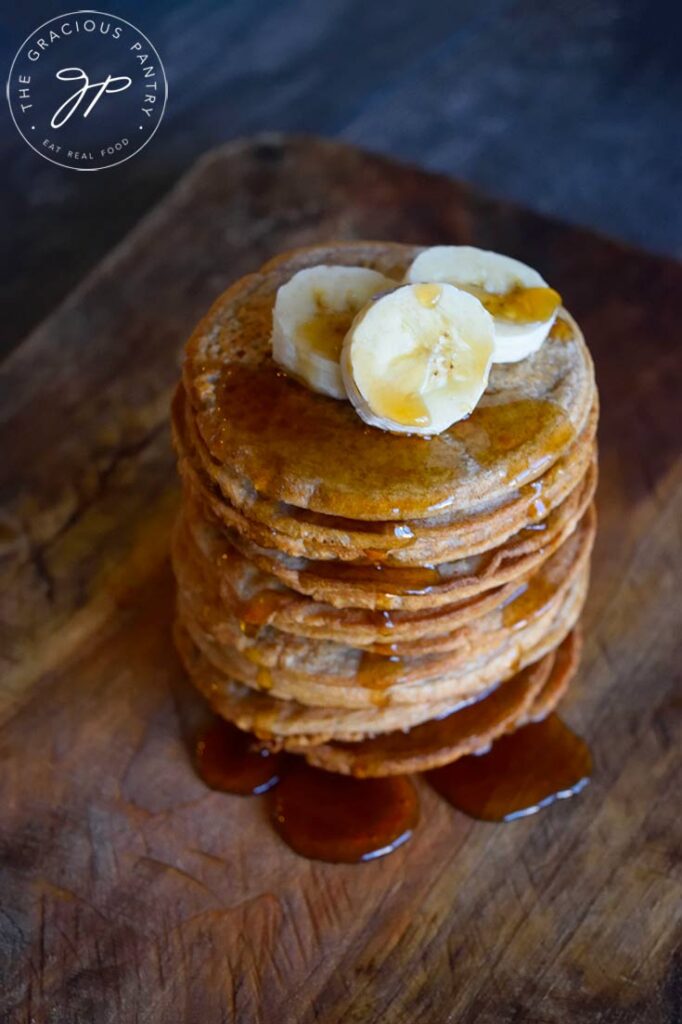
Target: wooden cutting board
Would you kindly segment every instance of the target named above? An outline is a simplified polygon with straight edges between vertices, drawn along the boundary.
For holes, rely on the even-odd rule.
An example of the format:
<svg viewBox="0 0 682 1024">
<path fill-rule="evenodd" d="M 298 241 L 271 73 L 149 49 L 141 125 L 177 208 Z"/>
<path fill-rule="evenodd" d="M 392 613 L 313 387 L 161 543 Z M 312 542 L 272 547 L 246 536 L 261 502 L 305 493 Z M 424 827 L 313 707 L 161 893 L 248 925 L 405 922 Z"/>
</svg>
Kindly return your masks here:
<svg viewBox="0 0 682 1024">
<path fill-rule="evenodd" d="M 648 1024 L 678 1019 L 680 982 L 673 957 L 679 903 L 679 696 L 673 695 L 680 664 L 679 530 L 682 519 L 679 321 L 682 273 L 676 265 L 479 196 L 458 184 L 335 143 L 268 136 L 211 152 L 5 364 L 2 374 L 2 695 L 0 699 L 0 1020 L 11 1022 L 157 1022 L 487 1024 L 581 1021 Z M 540 268 L 582 323 L 596 361 L 602 400 L 600 515 L 583 669 L 564 706 L 564 718 L 593 745 L 594 783 L 580 796 L 529 819 L 499 826 L 474 822 L 456 813 L 422 785 L 422 822 L 411 842 L 384 861 L 341 867 L 299 859 L 270 830 L 263 801 L 211 793 L 193 774 L 181 739 L 172 691 L 181 678 L 168 631 L 174 592 L 166 554 L 177 489 L 168 429 L 168 405 L 184 340 L 198 317 L 227 283 L 282 249 L 319 240 L 352 237 L 473 244 L 510 253 Z"/>
</svg>

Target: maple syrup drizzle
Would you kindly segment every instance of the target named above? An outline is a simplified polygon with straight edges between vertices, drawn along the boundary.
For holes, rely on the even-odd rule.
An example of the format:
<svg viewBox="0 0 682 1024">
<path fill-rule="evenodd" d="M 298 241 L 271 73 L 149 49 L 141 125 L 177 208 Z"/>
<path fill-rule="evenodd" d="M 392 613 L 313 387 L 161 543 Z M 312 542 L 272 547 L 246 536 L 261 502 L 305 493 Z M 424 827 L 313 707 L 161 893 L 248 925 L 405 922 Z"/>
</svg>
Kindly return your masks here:
<svg viewBox="0 0 682 1024">
<path fill-rule="evenodd" d="M 456 808 L 471 817 L 488 821 L 510 821 L 533 813 L 557 800 L 577 794 L 588 783 L 592 768 L 591 757 L 588 746 L 553 713 L 542 721 L 524 726 L 515 732 L 498 739 L 487 753 L 462 757 L 450 764 L 426 773 L 425 777 L 437 792 Z"/>
<path fill-rule="evenodd" d="M 442 293 L 442 289 L 440 285 L 435 283 L 423 283 L 414 285 L 414 294 L 418 302 L 426 308 L 434 308 L 438 303 Z"/>
<path fill-rule="evenodd" d="M 256 685 L 260 690 L 269 691 L 273 686 L 273 680 L 271 670 L 261 661 L 261 655 L 259 645 L 255 645 L 244 650 L 245 657 L 250 661 L 257 666 L 256 679 Z"/>
<path fill-rule="evenodd" d="M 348 533 L 359 532 L 391 537 L 401 547 L 407 547 L 415 541 L 415 534 L 411 525 L 407 522 L 375 521 L 362 520 L 330 515 L 325 513 L 317 513 L 311 510 L 287 506 L 286 516 L 314 525 L 318 525 L 330 530 Z"/>
<path fill-rule="evenodd" d="M 341 582 L 378 584 L 384 593 L 402 595 L 427 593 L 436 585 L 441 582 L 441 575 L 435 566 L 398 567 L 374 563 L 362 564 L 351 562 L 335 562 L 308 560 L 304 571 L 317 577 Z"/>
<path fill-rule="evenodd" d="M 475 295 L 491 315 L 499 319 L 519 324 L 528 324 L 548 320 L 561 304 L 561 296 L 554 289 L 547 287 L 529 287 L 517 286 L 503 293 L 488 292 L 477 286 L 467 286 L 466 290 Z"/>
<path fill-rule="evenodd" d="M 408 392 L 401 392 L 397 390 L 392 380 L 375 381 L 372 391 L 372 399 L 373 411 L 382 417 L 408 427 L 428 427 L 431 423 L 431 417 L 427 406 L 420 394 L 416 391 Z"/>
<path fill-rule="evenodd" d="M 251 734 L 239 730 L 229 722 L 216 718 L 206 730 L 196 739 L 194 747 L 194 762 L 198 773 L 205 783 L 211 788 L 238 795 L 259 795 L 278 783 L 283 764 L 283 755 L 273 754 L 262 748 Z"/>
<path fill-rule="evenodd" d="M 257 671 L 256 682 L 258 687 L 262 690 L 267 691 L 272 689 L 273 683 L 272 675 L 270 671 L 266 666 L 260 665 Z"/>
<path fill-rule="evenodd" d="M 250 637 L 256 636 L 262 627 L 267 624 L 272 615 L 289 603 L 290 597 L 282 591 L 266 588 L 255 593 L 252 597 L 240 602 L 238 611 L 241 632 Z"/>
<path fill-rule="evenodd" d="M 469 418 L 458 425 L 472 455 L 486 469 L 500 461 L 504 461 L 504 480 L 512 487 L 519 487 L 540 476 L 572 442 L 575 432 L 570 420 L 561 406 L 548 400 L 523 399 L 498 405 L 477 406 Z M 541 434 L 544 439 L 543 448 L 533 457 L 529 457 L 527 446 Z"/>
<path fill-rule="evenodd" d="M 411 649 L 410 643 L 401 645 L 398 641 L 384 644 L 373 644 L 371 648 L 371 653 L 385 659 L 396 659 L 399 654 L 401 647 L 409 652 Z"/>
<path fill-rule="evenodd" d="M 401 680 L 404 669 L 404 660 L 389 648 L 387 653 L 382 653 L 363 651 L 355 678 L 358 684 L 374 693 L 373 702 L 378 706 L 384 706 L 389 703 L 388 696 L 384 691 Z"/>
<path fill-rule="evenodd" d="M 572 339 L 574 335 L 573 329 L 567 321 L 561 318 L 557 318 L 551 328 L 549 334 L 550 338 L 561 341 L 567 341 Z"/>
<path fill-rule="evenodd" d="M 286 843 L 299 854 L 308 858 L 333 862 L 356 863 L 381 857 L 393 851 L 409 839 L 419 817 L 417 792 L 411 780 L 403 776 L 363 780 L 315 769 L 301 762 L 287 773 L 273 794 L 271 808 L 274 827 Z"/>
<path fill-rule="evenodd" d="M 544 486 L 542 478 L 525 485 L 521 489 L 521 494 L 529 499 L 527 510 L 528 516 L 532 524 L 537 524 L 548 515 L 549 510 L 543 497 L 543 490 Z M 541 528 L 545 528 L 544 523 Z"/>
<path fill-rule="evenodd" d="M 512 630 L 523 628 L 545 610 L 557 592 L 557 585 L 549 579 L 541 569 L 529 579 L 518 587 L 511 596 L 502 606 L 503 625 Z"/>
<path fill-rule="evenodd" d="M 338 360 L 345 336 L 349 329 L 353 319 L 354 314 L 348 311 L 338 312 L 319 312 L 299 327 L 299 332 L 303 340 L 307 342 L 310 351 L 323 356 L 332 360 Z"/>
<path fill-rule="evenodd" d="M 366 613 L 367 619 L 380 637 L 389 639 L 393 634 L 395 627 L 395 621 L 392 613 L 390 609 L 384 610 L 376 610 L 372 611 L 368 610 Z"/>
<path fill-rule="evenodd" d="M 391 610 L 379 610 L 373 613 L 374 621 L 377 625 L 380 633 L 383 636 L 390 636 L 395 628 L 395 621 L 391 614 Z"/>
</svg>

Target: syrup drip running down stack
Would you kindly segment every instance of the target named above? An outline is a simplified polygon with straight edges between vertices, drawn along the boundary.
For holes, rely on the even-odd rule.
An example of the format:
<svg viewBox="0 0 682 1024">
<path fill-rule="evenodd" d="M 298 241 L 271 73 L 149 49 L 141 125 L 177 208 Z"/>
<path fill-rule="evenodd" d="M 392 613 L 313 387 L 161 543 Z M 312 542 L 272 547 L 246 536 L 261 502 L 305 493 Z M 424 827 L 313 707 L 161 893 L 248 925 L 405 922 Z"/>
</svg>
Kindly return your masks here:
<svg viewBox="0 0 682 1024">
<path fill-rule="evenodd" d="M 286 842 L 305 855 L 333 860 L 361 860 L 387 852 L 408 837 L 419 813 L 411 773 L 425 772 L 436 790 L 467 813 L 494 821 L 516 817 L 580 788 L 589 774 L 589 753 L 552 713 L 578 668 L 578 624 L 586 593 L 595 523 L 597 393 L 590 358 L 578 327 L 563 309 L 542 349 L 518 363 L 494 366 L 484 395 L 471 416 L 431 439 L 391 434 L 363 424 L 349 403 L 317 394 L 281 371 L 270 358 L 272 308 L 277 290 L 299 269 L 324 264 L 368 266 L 398 280 L 419 250 L 393 244 L 357 243 L 297 251 L 279 258 L 225 292 L 191 337 L 173 409 L 174 433 L 184 496 L 172 545 L 178 591 L 176 642 L 190 680 L 220 717 L 196 745 L 196 763 L 208 784 L 234 793 L 270 792 L 274 823 Z"/>
</svg>

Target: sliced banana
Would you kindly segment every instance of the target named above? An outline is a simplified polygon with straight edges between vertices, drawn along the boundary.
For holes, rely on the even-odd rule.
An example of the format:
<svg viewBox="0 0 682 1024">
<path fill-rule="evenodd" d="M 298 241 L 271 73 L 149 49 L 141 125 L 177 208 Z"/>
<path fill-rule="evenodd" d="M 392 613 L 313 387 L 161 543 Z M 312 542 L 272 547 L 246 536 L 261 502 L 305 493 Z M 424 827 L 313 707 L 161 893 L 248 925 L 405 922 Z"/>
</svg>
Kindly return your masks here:
<svg viewBox="0 0 682 1024">
<path fill-rule="evenodd" d="M 278 290 L 273 312 L 272 350 L 275 361 L 314 390 L 338 399 L 347 398 L 339 363 L 339 358 L 344 338 L 356 314 L 374 295 L 396 287 L 397 283 L 368 268 L 319 265 L 298 272 Z"/>
<path fill-rule="evenodd" d="M 447 282 L 476 296 L 494 317 L 495 333 L 495 352 L 492 362 L 499 363 L 517 362 L 538 350 L 545 340 L 554 322 L 561 300 L 559 294 L 550 288 L 538 272 L 518 260 L 493 252 L 467 246 L 436 246 L 425 250 L 414 260 L 406 274 L 406 282 Z"/>
<path fill-rule="evenodd" d="M 375 300 L 359 313 L 345 338 L 341 358 L 341 368 L 348 396 L 362 419 L 370 425 L 394 432 L 427 435 L 440 433 L 472 411 L 486 387 L 494 348 L 494 330 L 492 317 L 475 297 L 449 284 L 428 284 L 403 285 Z"/>
</svg>

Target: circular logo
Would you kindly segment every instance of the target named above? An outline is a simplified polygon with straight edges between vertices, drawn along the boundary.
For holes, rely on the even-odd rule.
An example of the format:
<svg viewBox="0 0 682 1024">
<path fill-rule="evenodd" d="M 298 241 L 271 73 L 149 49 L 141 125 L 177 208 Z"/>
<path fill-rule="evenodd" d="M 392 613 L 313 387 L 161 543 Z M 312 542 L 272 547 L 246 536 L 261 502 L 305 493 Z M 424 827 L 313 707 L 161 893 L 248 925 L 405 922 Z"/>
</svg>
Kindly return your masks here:
<svg viewBox="0 0 682 1024">
<path fill-rule="evenodd" d="M 164 113 L 167 96 L 167 82 L 162 62 L 154 46 L 136 27 L 118 16 L 90 10 L 65 14 L 45 22 L 27 38 L 14 58 L 7 83 L 7 96 L 13 120 L 22 137 L 37 153 L 59 166 L 84 171 L 102 170 L 130 159 L 146 145 L 157 130 Z"/>
</svg>

